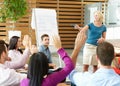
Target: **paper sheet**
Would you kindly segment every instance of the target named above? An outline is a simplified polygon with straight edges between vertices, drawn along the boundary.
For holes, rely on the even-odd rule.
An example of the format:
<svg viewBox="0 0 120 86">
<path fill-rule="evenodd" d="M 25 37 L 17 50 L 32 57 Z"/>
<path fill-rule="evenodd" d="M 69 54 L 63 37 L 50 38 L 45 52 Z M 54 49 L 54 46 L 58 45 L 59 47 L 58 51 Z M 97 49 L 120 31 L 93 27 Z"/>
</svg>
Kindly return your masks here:
<svg viewBox="0 0 120 86">
<path fill-rule="evenodd" d="M 50 36 L 50 40 L 51 40 L 51 37 L 54 33 L 57 34 L 58 34 L 58 28 L 56 14 L 56 10 L 52 9 L 48 9 L 38 8 L 33 8 L 32 11 L 32 16 L 31 27 L 36 30 L 36 35 L 37 45 L 39 46 L 41 43 L 41 35 L 44 34 L 48 34 Z M 50 45 L 53 43 L 50 41 Z"/>
</svg>

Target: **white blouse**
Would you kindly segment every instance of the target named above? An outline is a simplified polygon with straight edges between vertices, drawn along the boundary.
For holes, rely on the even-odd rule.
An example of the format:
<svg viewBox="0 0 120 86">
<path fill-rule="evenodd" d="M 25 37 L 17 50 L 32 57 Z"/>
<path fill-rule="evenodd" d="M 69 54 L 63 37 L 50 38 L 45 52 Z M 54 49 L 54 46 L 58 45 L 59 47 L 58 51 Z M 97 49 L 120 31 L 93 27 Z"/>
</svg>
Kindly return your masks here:
<svg viewBox="0 0 120 86">
<path fill-rule="evenodd" d="M 2 64 L 0 64 L 0 86 L 19 86 L 19 85 L 21 81 L 22 80 L 28 76 L 26 74 L 22 74 L 18 73 L 13 69 L 6 68 L 6 66 Z"/>
</svg>

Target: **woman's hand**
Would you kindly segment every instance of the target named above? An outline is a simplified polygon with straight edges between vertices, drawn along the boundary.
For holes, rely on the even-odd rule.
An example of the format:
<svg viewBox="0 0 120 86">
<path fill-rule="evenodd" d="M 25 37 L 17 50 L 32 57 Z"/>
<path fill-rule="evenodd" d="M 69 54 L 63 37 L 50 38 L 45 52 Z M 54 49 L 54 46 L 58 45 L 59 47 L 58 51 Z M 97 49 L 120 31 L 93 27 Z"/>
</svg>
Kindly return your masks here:
<svg viewBox="0 0 120 86">
<path fill-rule="evenodd" d="M 74 28 L 79 30 L 79 32 L 82 28 L 78 26 L 80 25 L 76 24 L 75 24 Z"/>
<path fill-rule="evenodd" d="M 58 50 L 62 47 L 61 42 L 59 35 L 54 35 L 53 34 L 52 39 L 54 45 Z"/>
<path fill-rule="evenodd" d="M 104 42 L 105 39 L 102 37 L 98 39 L 97 43 L 101 43 Z"/>
<path fill-rule="evenodd" d="M 23 44 L 25 47 L 26 48 L 30 48 L 31 46 L 31 37 L 30 39 L 29 35 L 25 35 L 23 39 Z"/>
</svg>

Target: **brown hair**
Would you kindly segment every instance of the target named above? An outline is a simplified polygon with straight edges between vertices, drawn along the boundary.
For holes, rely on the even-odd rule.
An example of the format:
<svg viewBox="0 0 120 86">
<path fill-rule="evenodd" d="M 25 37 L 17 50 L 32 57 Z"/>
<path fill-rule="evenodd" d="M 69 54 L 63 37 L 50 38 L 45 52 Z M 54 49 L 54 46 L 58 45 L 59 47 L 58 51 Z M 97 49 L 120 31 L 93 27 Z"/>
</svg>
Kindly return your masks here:
<svg viewBox="0 0 120 86">
<path fill-rule="evenodd" d="M 43 40 L 44 37 L 49 37 L 49 35 L 48 34 L 44 34 L 41 36 L 41 40 Z"/>
<path fill-rule="evenodd" d="M 107 42 L 103 42 L 103 43 L 98 44 L 97 50 L 97 54 L 98 58 L 100 61 L 102 65 L 106 66 L 110 66 L 112 62 L 112 61 L 114 58 L 114 49 L 113 45 Z"/>
<path fill-rule="evenodd" d="M 5 48 L 6 44 L 5 41 L 1 40 L 0 41 L 0 57 L 1 59 L 1 54 L 4 52 L 6 52 L 6 46 Z"/>
</svg>

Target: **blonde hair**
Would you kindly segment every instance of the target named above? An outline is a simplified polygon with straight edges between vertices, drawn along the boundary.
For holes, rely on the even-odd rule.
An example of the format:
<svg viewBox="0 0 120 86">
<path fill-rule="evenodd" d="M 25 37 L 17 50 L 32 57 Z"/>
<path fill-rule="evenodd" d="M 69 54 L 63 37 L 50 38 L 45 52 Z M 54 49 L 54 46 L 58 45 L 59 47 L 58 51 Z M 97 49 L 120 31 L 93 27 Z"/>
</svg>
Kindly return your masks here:
<svg viewBox="0 0 120 86">
<path fill-rule="evenodd" d="M 96 13 L 98 15 L 100 23 L 101 22 L 103 22 L 103 18 L 104 20 L 103 15 L 101 11 L 95 11 L 94 14 Z"/>
</svg>

